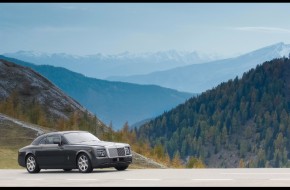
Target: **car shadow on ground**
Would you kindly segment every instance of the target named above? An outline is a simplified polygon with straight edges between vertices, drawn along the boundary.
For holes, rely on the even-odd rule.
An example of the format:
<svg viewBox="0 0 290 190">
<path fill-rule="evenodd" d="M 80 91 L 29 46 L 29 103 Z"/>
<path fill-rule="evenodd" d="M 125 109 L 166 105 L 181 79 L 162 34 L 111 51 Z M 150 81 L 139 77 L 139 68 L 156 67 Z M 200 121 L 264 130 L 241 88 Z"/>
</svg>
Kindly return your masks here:
<svg viewBox="0 0 290 190">
<path fill-rule="evenodd" d="M 48 170 L 42 169 L 38 174 L 37 172 L 38 176 L 40 174 L 62 174 L 60 173 L 67 174 L 74 174 L 81 173 L 76 169 L 75 169 L 71 171 L 55 170 Z M 119 171 L 112 169 L 94 169 L 91 173 L 105 173 L 120 172 L 124 172 L 128 170 L 123 171 Z M 24 174 L 28 174 L 32 175 L 26 171 L 25 173 L 24 171 Z M 89 174 L 90 174 L 90 173 L 86 173 Z M 84 174 L 86 174 L 85 172 Z"/>
</svg>

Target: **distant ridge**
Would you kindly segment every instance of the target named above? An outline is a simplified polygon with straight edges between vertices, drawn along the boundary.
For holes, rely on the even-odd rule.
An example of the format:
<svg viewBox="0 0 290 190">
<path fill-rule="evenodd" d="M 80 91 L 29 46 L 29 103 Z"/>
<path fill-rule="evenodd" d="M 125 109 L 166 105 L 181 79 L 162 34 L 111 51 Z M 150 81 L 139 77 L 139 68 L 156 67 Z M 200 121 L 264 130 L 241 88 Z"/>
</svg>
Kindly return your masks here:
<svg viewBox="0 0 290 190">
<path fill-rule="evenodd" d="M 107 79 L 113 81 L 118 81 L 129 82 L 139 84 L 153 84 L 165 87 L 187 92 L 200 93 L 210 89 L 216 86 L 222 82 L 225 82 L 230 79 L 233 79 L 237 76 L 241 77 L 243 73 L 251 69 L 256 67 L 257 65 L 275 58 L 289 57 L 290 49 L 290 45 L 285 44 L 281 42 L 276 44 L 259 49 L 240 56 L 228 59 L 219 60 L 206 63 L 198 64 L 193 64 L 181 67 L 170 69 L 165 71 L 155 72 L 149 74 L 143 75 L 134 75 L 125 77 L 121 76 L 111 77 Z"/>
</svg>

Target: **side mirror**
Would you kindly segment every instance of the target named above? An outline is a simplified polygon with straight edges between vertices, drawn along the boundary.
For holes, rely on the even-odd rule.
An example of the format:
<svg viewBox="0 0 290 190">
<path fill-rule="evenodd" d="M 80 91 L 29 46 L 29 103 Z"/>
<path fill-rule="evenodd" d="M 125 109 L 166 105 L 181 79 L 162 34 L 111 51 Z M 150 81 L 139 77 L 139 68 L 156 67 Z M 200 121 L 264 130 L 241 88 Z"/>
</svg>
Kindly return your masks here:
<svg viewBox="0 0 290 190">
<path fill-rule="evenodd" d="M 61 143 L 61 142 L 60 138 L 53 138 L 53 144 L 58 144 L 60 147 Z"/>
</svg>

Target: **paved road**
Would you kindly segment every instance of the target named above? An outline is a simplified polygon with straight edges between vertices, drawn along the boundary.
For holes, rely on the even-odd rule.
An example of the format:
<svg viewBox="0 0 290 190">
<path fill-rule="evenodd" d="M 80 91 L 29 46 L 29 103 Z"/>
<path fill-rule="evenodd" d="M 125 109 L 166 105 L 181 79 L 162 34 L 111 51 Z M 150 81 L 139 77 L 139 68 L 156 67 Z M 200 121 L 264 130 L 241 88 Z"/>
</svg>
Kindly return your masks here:
<svg viewBox="0 0 290 190">
<path fill-rule="evenodd" d="M 64 172 L 60 170 L 43 170 L 38 174 L 29 174 L 25 169 L 21 170 L 0 170 L 0 186 L 80 186 L 290 186 L 290 168 L 284 168 L 282 169 L 131 169 L 119 172 L 112 169 L 95 169 L 91 174 L 82 174 L 75 170 L 68 172 Z"/>
</svg>

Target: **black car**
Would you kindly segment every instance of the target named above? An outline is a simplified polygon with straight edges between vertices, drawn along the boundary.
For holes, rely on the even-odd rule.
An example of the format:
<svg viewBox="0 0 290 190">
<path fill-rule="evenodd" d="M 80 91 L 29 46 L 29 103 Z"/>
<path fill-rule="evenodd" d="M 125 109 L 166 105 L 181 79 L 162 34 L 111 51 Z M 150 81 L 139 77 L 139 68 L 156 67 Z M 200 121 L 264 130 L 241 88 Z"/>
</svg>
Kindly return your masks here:
<svg viewBox="0 0 290 190">
<path fill-rule="evenodd" d="M 62 169 L 65 171 L 69 171 L 73 169 L 79 169 L 80 172 L 85 173 L 92 172 L 93 168 L 103 168 L 114 167 L 118 170 L 125 170 L 132 161 L 132 157 L 130 145 L 122 143 L 108 142 L 99 140 L 97 137 L 90 133 L 85 131 L 64 131 L 62 132 L 54 132 L 45 134 L 38 137 L 28 146 L 21 148 L 18 152 L 18 162 L 20 166 L 25 167 L 29 173 L 37 173 L 42 169 Z"/>
</svg>

